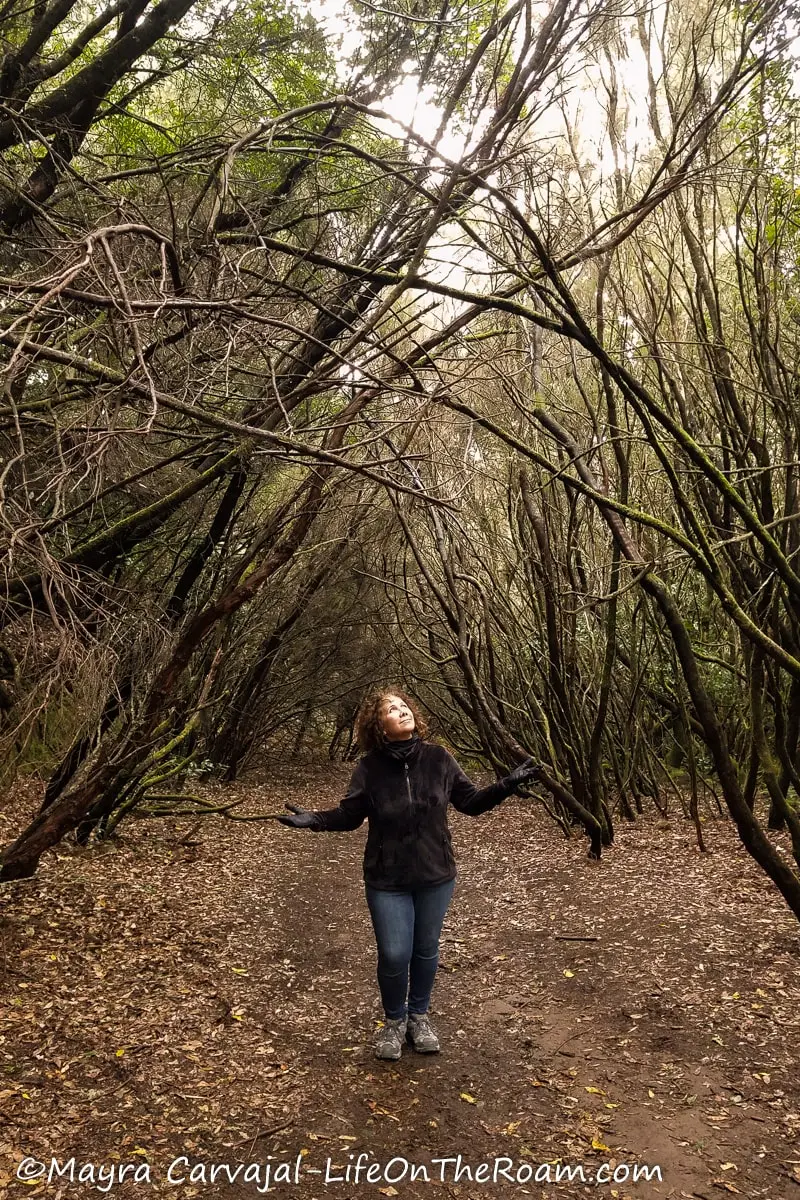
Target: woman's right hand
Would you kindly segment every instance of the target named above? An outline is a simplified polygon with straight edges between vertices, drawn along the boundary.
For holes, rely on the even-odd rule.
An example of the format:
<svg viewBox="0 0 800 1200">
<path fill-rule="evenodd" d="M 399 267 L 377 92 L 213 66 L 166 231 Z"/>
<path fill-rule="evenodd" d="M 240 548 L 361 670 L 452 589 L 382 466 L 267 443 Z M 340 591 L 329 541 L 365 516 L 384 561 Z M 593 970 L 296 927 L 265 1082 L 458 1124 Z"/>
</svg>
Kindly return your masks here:
<svg viewBox="0 0 800 1200">
<path fill-rule="evenodd" d="M 316 817 L 313 811 L 304 809 L 297 805 L 286 801 L 285 807 L 291 811 L 293 815 L 280 816 L 278 819 L 281 823 L 294 828 L 313 828 L 316 824 Z"/>
</svg>

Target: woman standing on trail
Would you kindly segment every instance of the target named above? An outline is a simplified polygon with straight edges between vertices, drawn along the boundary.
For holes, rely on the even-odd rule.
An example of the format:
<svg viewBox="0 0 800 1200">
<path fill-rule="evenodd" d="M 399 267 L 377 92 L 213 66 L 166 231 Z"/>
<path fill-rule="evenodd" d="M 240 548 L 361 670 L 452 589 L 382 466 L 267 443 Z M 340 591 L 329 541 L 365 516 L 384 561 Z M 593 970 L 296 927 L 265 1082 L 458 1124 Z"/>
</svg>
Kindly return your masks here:
<svg viewBox="0 0 800 1200">
<path fill-rule="evenodd" d="M 337 808 L 312 812 L 287 802 L 293 815 L 278 818 L 285 825 L 317 831 L 353 830 L 369 819 L 363 869 L 367 902 L 373 923 L 378 952 L 377 976 L 386 1020 L 375 1041 L 375 1055 L 382 1059 L 400 1059 L 404 1037 L 417 1052 L 438 1052 L 440 1043 L 426 1016 L 437 969 L 440 933 L 454 887 L 456 868 L 447 818 L 447 803 L 474 817 L 498 805 L 535 774 L 531 758 L 503 779 L 478 790 L 444 747 L 425 740 L 428 730 L 414 703 L 397 689 L 377 691 L 364 699 L 355 722 L 359 747 L 364 753 L 353 773 L 347 793 Z"/>
</svg>

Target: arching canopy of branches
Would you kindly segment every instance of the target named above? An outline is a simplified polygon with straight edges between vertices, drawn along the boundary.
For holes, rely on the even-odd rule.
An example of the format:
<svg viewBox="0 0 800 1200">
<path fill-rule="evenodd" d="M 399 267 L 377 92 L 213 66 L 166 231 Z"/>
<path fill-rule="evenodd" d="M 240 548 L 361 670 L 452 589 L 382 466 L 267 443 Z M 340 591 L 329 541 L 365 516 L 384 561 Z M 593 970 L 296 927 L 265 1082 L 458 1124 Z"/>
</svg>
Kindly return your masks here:
<svg viewBox="0 0 800 1200">
<path fill-rule="evenodd" d="M 132 0 L 109 4 L 4 1 L 0 37 L 0 344 L 3 348 L 0 490 L 4 587 L 0 641 L 0 741 L 7 774 L 38 768 L 50 778 L 42 810 L 2 854 L 1 879 L 25 877 L 62 836 L 106 836 L 128 813 L 204 811 L 186 782 L 201 766 L 231 778 L 265 752 L 353 755 L 352 720 L 366 685 L 400 678 L 422 698 L 440 735 L 475 762 L 503 770 L 530 753 L 540 762 L 538 797 L 566 833 L 581 826 L 597 856 L 618 819 L 678 803 L 702 837 L 702 811 L 721 812 L 800 918 L 800 570 L 798 566 L 797 113 L 790 34 L 782 4 L 473 3 L 376 7 L 355 1 L 334 20 L 291 5 Z"/>
</svg>

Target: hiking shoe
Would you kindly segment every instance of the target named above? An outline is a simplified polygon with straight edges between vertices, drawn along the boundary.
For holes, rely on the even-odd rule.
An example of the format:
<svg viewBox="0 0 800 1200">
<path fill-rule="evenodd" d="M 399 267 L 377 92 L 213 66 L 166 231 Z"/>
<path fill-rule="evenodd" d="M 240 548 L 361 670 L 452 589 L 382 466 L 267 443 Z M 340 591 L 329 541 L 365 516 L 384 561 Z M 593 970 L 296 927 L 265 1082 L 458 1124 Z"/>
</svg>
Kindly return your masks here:
<svg viewBox="0 0 800 1200">
<path fill-rule="evenodd" d="M 407 1022 L 406 1018 L 399 1019 L 386 1019 L 383 1025 L 379 1030 L 375 1038 L 374 1047 L 375 1056 L 380 1059 L 397 1060 L 401 1058 L 403 1041 L 406 1032 Z"/>
<path fill-rule="evenodd" d="M 438 1037 L 432 1028 L 426 1014 L 415 1014 L 409 1013 L 408 1017 L 406 1037 L 415 1051 L 423 1053 L 434 1053 L 440 1051 L 440 1045 Z"/>
</svg>

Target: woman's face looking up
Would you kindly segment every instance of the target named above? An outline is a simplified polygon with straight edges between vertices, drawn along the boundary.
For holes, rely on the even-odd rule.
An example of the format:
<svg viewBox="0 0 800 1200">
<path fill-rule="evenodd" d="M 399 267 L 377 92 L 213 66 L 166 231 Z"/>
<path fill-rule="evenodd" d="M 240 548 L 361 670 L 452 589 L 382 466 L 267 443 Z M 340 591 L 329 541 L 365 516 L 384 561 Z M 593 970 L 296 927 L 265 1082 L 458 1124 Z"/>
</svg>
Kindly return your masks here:
<svg viewBox="0 0 800 1200">
<path fill-rule="evenodd" d="M 406 702 L 399 697 L 393 694 L 384 698 L 381 710 L 381 723 L 388 740 L 400 740 L 409 738 L 415 727 L 414 717 Z"/>
</svg>

